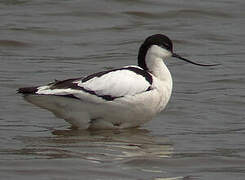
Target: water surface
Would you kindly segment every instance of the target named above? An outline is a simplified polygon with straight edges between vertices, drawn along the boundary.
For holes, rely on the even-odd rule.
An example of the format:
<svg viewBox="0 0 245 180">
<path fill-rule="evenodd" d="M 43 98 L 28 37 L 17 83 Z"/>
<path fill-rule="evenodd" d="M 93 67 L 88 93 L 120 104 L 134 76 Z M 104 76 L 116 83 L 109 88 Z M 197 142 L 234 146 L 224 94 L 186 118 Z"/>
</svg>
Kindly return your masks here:
<svg viewBox="0 0 245 180">
<path fill-rule="evenodd" d="M 53 0 L 36 1 L 32 0 L 5 0 L 0 2 L 0 108 L 0 174 L 2 179 L 86 179 L 130 179 L 163 180 L 171 179 L 186 180 L 200 179 L 205 180 L 222 179 L 237 180 L 244 179 L 245 173 L 245 126 L 244 122 L 245 112 L 244 61 L 245 43 L 244 0 L 230 1 L 226 0 L 212 1 L 165 1 L 155 0 L 150 2 L 142 0 L 134 1 L 108 0 L 99 1 Z M 221 63 L 221 66 L 209 68 L 197 67 L 171 58 L 167 63 L 174 79 L 174 88 L 172 98 L 166 110 L 159 115 L 152 121 L 138 129 L 119 131 L 98 131 L 92 132 L 73 130 L 64 120 L 55 118 L 52 114 L 46 111 L 25 102 L 20 95 L 16 94 L 16 89 L 20 87 L 43 84 L 55 80 L 83 76 L 94 72 L 136 63 L 138 47 L 147 36 L 157 33 L 163 33 L 173 39 L 176 52 L 186 57 L 201 63 Z"/>
</svg>

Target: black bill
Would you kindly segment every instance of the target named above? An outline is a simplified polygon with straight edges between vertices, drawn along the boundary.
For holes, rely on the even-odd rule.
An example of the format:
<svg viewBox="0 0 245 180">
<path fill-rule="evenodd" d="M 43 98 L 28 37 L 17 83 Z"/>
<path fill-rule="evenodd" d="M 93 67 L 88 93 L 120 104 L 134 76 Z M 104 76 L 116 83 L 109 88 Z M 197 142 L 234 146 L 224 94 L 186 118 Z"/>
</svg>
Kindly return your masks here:
<svg viewBox="0 0 245 180">
<path fill-rule="evenodd" d="M 173 57 L 180 59 L 195 65 L 202 66 L 216 66 L 221 64 L 202 64 L 194 62 L 182 57 L 179 55 L 175 53 L 173 53 L 172 56 Z"/>
</svg>

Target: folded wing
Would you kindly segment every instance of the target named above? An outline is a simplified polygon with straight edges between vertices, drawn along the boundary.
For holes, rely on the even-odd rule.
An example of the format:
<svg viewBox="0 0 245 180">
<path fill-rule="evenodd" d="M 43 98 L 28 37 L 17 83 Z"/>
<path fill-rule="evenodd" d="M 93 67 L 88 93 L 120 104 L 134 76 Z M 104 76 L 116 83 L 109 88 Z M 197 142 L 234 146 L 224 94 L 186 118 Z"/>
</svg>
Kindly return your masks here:
<svg viewBox="0 0 245 180">
<path fill-rule="evenodd" d="M 64 96 L 71 97 L 79 99 L 85 95 L 92 95 L 105 100 L 109 101 L 122 97 L 130 95 L 135 95 L 147 91 L 151 89 L 152 79 L 151 73 L 150 74 L 139 67 L 133 66 L 129 66 L 123 68 L 100 72 L 89 76 L 85 78 L 68 79 L 63 81 L 57 81 L 46 86 L 42 86 L 34 88 L 23 88 L 19 89 L 19 92 L 25 94 L 30 94 L 51 95 Z"/>
</svg>

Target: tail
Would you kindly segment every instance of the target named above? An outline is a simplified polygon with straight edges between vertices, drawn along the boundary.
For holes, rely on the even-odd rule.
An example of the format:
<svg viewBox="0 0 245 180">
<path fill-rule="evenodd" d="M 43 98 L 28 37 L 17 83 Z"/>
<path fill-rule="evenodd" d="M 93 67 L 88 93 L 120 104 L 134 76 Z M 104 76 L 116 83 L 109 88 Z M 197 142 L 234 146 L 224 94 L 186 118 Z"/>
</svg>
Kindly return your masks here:
<svg viewBox="0 0 245 180">
<path fill-rule="evenodd" d="M 19 88 L 17 91 L 17 93 L 20 93 L 25 95 L 30 94 L 35 94 L 38 90 L 38 88 L 36 87 L 25 87 L 23 88 Z"/>
</svg>

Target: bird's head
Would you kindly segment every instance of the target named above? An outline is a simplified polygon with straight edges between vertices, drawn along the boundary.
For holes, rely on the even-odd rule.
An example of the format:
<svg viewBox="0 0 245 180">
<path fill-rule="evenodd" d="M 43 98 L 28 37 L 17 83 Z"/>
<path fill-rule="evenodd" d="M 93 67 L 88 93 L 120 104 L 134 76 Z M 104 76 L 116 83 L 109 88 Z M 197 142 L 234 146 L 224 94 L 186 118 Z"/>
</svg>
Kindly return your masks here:
<svg viewBox="0 0 245 180">
<path fill-rule="evenodd" d="M 147 38 L 146 39 L 140 47 L 139 49 L 138 60 L 138 65 L 142 68 L 146 70 L 148 70 L 146 59 L 146 58 L 149 53 L 152 57 L 153 55 L 155 59 L 159 58 L 161 59 L 165 59 L 169 57 L 174 57 L 192 64 L 200 66 L 215 66 L 219 64 L 202 64 L 194 62 L 185 58 L 184 58 L 173 51 L 173 44 L 171 40 L 166 36 L 162 34 L 156 34 L 151 36 L 150 36 Z"/>
</svg>

